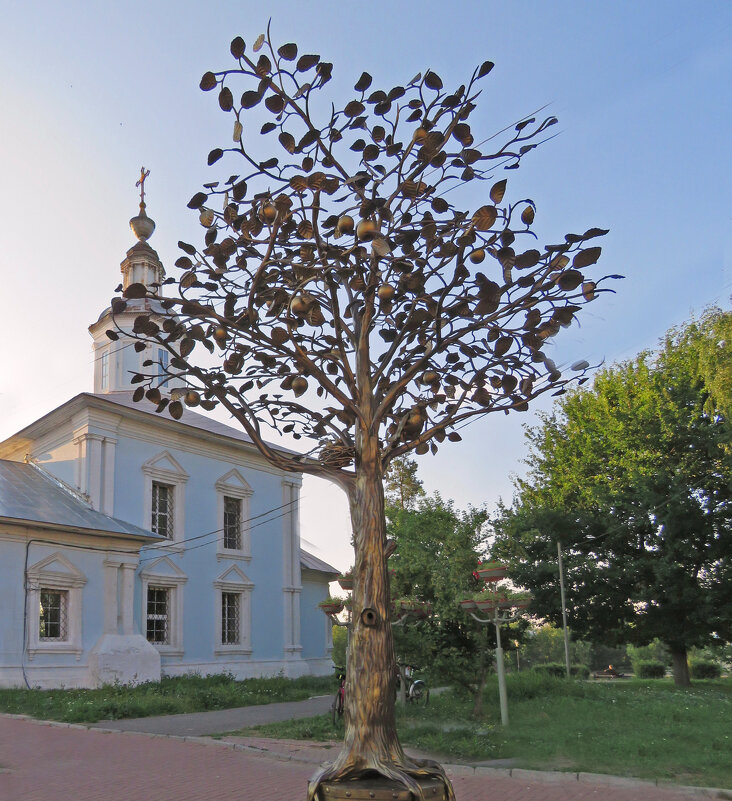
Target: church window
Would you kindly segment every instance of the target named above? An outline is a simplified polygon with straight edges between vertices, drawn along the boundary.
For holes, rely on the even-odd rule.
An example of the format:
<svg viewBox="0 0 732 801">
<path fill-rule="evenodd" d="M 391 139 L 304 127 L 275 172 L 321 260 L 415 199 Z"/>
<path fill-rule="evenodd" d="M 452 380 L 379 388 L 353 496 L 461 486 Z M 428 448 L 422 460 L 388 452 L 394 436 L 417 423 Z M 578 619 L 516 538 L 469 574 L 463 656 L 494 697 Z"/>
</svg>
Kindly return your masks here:
<svg viewBox="0 0 732 801">
<path fill-rule="evenodd" d="M 224 496 L 224 529 L 223 533 L 224 539 L 224 548 L 237 551 L 242 549 L 242 499 L 228 496 Z"/>
<path fill-rule="evenodd" d="M 155 533 L 165 537 L 169 539 L 173 538 L 174 529 L 173 508 L 174 490 L 173 486 L 153 481 L 152 484 L 152 509 L 151 530 Z"/>
<path fill-rule="evenodd" d="M 239 645 L 241 640 L 241 594 L 232 592 L 221 592 L 221 599 L 222 606 L 221 611 L 221 620 L 222 624 L 221 633 L 221 643 L 224 645 Z"/>
<path fill-rule="evenodd" d="M 169 380 L 169 376 L 167 374 L 167 370 L 169 362 L 169 354 L 167 350 L 159 349 L 158 352 L 158 385 L 161 386 L 165 384 Z"/>
<path fill-rule="evenodd" d="M 50 589 L 40 588 L 39 617 L 39 640 L 46 642 L 52 641 L 59 642 L 64 642 L 68 640 L 68 592 Z"/>
<path fill-rule="evenodd" d="M 105 350 L 101 356 L 100 383 L 100 387 L 102 391 L 109 389 L 109 351 Z"/>
<path fill-rule="evenodd" d="M 221 534 L 217 539 L 217 558 L 248 561 L 251 557 L 251 537 L 249 523 L 251 505 L 252 489 L 238 470 L 232 469 L 214 483 L 217 493 L 217 527 Z"/>
<path fill-rule="evenodd" d="M 146 635 L 149 642 L 159 644 L 170 644 L 169 620 L 170 610 L 170 588 L 148 586 L 147 593 Z"/>
<path fill-rule="evenodd" d="M 83 652 L 81 634 L 82 606 L 82 591 L 86 581 L 84 574 L 60 551 L 55 551 L 26 569 L 26 612 L 28 623 L 27 653 L 31 661 L 38 653 L 57 653 L 74 654 L 78 659 Z"/>
</svg>

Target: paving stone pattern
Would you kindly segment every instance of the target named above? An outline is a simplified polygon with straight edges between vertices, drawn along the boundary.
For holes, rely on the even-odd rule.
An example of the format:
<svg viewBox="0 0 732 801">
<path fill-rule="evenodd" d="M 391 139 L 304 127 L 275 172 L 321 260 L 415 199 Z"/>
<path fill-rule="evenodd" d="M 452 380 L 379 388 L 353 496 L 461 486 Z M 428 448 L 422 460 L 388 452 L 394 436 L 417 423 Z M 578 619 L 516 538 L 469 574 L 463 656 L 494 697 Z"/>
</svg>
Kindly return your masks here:
<svg viewBox="0 0 732 801">
<path fill-rule="evenodd" d="M 198 737 L 185 738 L 115 731 L 33 721 L 19 717 L 0 715 L 0 801 L 245 801 L 304 801 L 306 782 L 317 762 L 332 755 L 334 749 L 311 744 L 285 743 L 276 751 L 272 740 L 251 739 L 229 742 Z M 689 789 L 657 787 L 653 784 L 586 774 L 558 774 L 455 765 L 451 769 L 458 801 L 586 801 L 675 801 L 717 795 Z"/>
</svg>

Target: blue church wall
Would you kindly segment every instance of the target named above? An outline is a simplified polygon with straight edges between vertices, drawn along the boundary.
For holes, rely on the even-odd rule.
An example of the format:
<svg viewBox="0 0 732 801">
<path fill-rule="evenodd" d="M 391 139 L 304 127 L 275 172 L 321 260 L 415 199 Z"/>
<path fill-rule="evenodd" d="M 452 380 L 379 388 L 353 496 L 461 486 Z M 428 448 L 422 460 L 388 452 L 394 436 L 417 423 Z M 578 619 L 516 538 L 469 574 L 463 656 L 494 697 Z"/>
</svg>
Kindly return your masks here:
<svg viewBox="0 0 732 801">
<path fill-rule="evenodd" d="M 116 448 L 114 515 L 148 529 L 151 521 L 144 519 L 144 502 L 147 482 L 153 480 L 142 470 L 144 465 L 164 453 L 168 453 L 188 476 L 184 486 L 184 540 L 190 540 L 182 553 L 161 545 L 144 548 L 141 553 L 141 570 L 162 556 L 167 556 L 185 575 L 187 580 L 183 586 L 183 656 L 163 656 L 163 664 L 170 666 L 230 661 L 230 657 L 214 655 L 217 641 L 216 606 L 221 601 L 212 583 L 234 564 L 254 585 L 251 594 L 251 660 L 281 660 L 283 656 L 283 518 L 281 477 L 233 459 L 216 459 L 180 447 L 119 436 Z M 217 553 L 217 539 L 221 537 L 216 482 L 235 468 L 253 490 L 249 503 L 249 516 L 256 518 L 251 525 L 251 559 L 230 559 Z M 142 630 L 143 616 L 142 583 L 138 581 L 134 616 Z M 257 517 L 272 510 L 271 518 Z"/>
<path fill-rule="evenodd" d="M 303 647 L 302 658 L 314 658 L 323 657 L 326 653 L 326 616 L 317 605 L 328 596 L 328 585 L 325 581 L 316 579 L 309 571 L 303 571 L 302 582 L 301 607 L 301 639 Z"/>
<path fill-rule="evenodd" d="M 101 550 L 86 550 L 84 545 L 57 544 L 69 535 L 40 531 L 29 535 L 30 543 L 15 540 L 5 541 L 0 533 L 2 556 L 0 560 L 0 609 L 4 610 L 0 618 L 0 664 L 4 669 L 0 675 L 0 686 L 21 686 L 27 680 L 30 686 L 87 686 L 89 653 L 104 629 L 104 560 L 117 551 L 103 549 L 104 539 L 95 537 L 92 546 Z M 44 649 L 45 643 L 37 641 L 39 607 L 31 602 L 32 588 L 25 589 L 23 579 L 26 563 L 30 573 L 48 558 L 53 558 L 48 565 L 50 575 L 77 576 L 80 586 L 67 592 L 73 597 L 67 608 L 68 647 L 77 648 L 76 654 Z M 54 587 L 54 578 L 35 583 Z"/>
<path fill-rule="evenodd" d="M 2 541 L 3 555 L 0 561 L 0 609 L 4 610 L 0 617 L 0 665 L 19 665 L 22 647 L 24 606 L 23 577 L 25 546 L 23 542 L 9 541 Z"/>
</svg>

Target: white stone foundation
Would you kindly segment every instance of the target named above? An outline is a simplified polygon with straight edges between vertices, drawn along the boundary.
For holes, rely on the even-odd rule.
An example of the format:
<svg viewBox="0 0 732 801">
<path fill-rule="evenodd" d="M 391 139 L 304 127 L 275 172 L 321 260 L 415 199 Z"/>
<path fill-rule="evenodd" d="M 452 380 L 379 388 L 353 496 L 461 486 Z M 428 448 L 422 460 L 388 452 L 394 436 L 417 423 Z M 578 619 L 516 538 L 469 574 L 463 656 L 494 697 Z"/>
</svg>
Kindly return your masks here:
<svg viewBox="0 0 732 801">
<path fill-rule="evenodd" d="M 90 651 L 88 664 L 89 678 L 88 686 L 97 687 L 107 684 L 133 685 L 151 681 L 159 681 L 161 677 L 160 654 L 143 636 L 137 635 L 104 634 Z"/>
</svg>

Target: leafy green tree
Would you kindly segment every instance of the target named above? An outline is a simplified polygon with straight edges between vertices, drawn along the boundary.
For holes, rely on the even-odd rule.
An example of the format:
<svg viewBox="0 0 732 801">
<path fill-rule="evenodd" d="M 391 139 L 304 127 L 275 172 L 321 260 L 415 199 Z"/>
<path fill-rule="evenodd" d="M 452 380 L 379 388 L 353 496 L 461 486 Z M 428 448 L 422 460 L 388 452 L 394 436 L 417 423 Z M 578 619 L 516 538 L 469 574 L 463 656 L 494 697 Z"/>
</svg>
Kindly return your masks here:
<svg viewBox="0 0 732 801">
<path fill-rule="evenodd" d="M 517 494 L 511 508 L 501 507 L 495 523 L 502 553 L 519 557 L 512 576 L 535 593 L 535 608 L 557 625 L 561 617 L 556 562 L 556 541 L 561 540 L 564 551 L 572 630 L 590 639 L 646 644 L 658 638 L 670 649 L 676 684 L 689 684 L 687 649 L 732 638 L 732 455 L 730 451 L 731 313 L 713 309 L 682 327 L 669 331 L 657 353 L 644 352 L 635 359 L 599 372 L 591 389 L 584 388 L 568 394 L 527 434 L 530 448 L 528 477 L 517 482 Z"/>
<path fill-rule="evenodd" d="M 343 669 L 346 665 L 347 631 L 345 627 L 333 625 L 332 630 L 332 635 L 333 647 L 331 655 L 334 665 Z"/>
<path fill-rule="evenodd" d="M 563 630 L 550 624 L 544 624 L 529 629 L 525 634 L 524 640 L 519 652 L 522 667 L 528 668 L 547 663 L 564 663 L 565 659 Z M 589 664 L 591 645 L 585 642 L 573 639 L 570 644 L 570 659 L 572 664 Z"/>
<path fill-rule="evenodd" d="M 397 550 L 389 561 L 395 572 L 392 578 L 393 597 L 412 596 L 431 603 L 433 615 L 419 624 L 395 628 L 395 650 L 400 661 L 428 667 L 433 678 L 468 689 L 475 697 L 474 713 L 479 714 L 482 704 L 482 692 L 491 663 L 491 652 L 495 645 L 494 627 L 479 625 L 459 608 L 458 602 L 464 595 L 479 592 L 484 584 L 473 577 L 473 571 L 487 547 L 485 525 L 487 517 L 485 510 L 472 508 L 466 511 L 457 510 L 452 501 L 445 501 L 437 494 L 423 499 L 412 509 L 389 507 L 387 532 L 397 542 Z M 507 627 L 506 638 L 515 637 L 514 632 L 509 635 Z"/>
<path fill-rule="evenodd" d="M 395 507 L 401 509 L 412 509 L 417 501 L 425 496 L 422 482 L 417 476 L 418 463 L 407 456 L 402 456 L 394 459 L 389 465 L 385 474 L 384 481 L 385 500 L 387 507 Z"/>
</svg>

